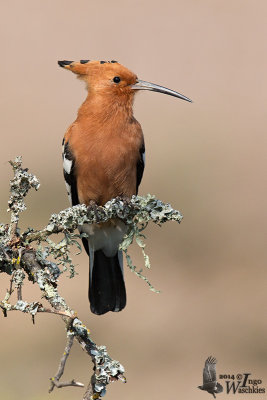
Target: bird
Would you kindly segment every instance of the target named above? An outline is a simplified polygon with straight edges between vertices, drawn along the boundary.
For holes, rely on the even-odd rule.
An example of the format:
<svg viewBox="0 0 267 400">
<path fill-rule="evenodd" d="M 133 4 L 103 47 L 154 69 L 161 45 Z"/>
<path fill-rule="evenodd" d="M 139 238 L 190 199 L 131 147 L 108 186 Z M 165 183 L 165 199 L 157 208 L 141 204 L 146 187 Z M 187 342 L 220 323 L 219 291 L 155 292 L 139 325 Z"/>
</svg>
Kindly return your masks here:
<svg viewBox="0 0 267 400">
<path fill-rule="evenodd" d="M 138 79 L 137 75 L 115 60 L 107 61 L 86 60 L 74 61 L 58 61 L 59 66 L 76 74 L 78 78 L 85 82 L 88 93 L 86 99 L 79 108 L 76 120 L 70 125 L 65 134 L 62 145 L 63 168 L 65 181 L 69 199 L 71 206 L 79 204 L 103 206 L 106 202 L 116 197 L 129 198 L 138 193 L 138 188 L 142 179 L 145 163 L 145 144 L 141 125 L 135 118 L 133 114 L 133 104 L 135 93 L 141 90 L 147 90 L 167 94 L 191 102 L 189 98 L 177 92 L 155 84 Z M 117 312 L 122 310 L 126 304 L 126 292 L 123 271 L 123 257 L 119 247 L 127 230 L 125 223 L 119 219 L 114 219 L 104 223 L 84 224 L 79 228 L 80 233 L 87 234 L 82 239 L 85 250 L 89 257 L 89 299 L 91 312 L 100 316 L 110 311 Z"/>
<path fill-rule="evenodd" d="M 210 358 L 209 356 L 205 362 L 205 363 L 203 371 L 203 384 L 202 386 L 198 386 L 199 389 L 206 391 L 211 394 L 212 394 L 214 398 L 216 398 L 215 393 L 220 393 L 224 390 L 221 384 L 217 382 L 216 373 L 216 365 L 217 361 L 214 357 L 210 356 Z"/>
</svg>

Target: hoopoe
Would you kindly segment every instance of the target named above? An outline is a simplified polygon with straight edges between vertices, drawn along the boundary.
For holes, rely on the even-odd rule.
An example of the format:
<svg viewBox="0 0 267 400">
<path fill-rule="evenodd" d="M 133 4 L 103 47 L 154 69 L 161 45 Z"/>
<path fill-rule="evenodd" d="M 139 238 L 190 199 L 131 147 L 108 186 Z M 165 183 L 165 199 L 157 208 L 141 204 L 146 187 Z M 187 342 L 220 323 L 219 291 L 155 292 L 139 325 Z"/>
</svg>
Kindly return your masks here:
<svg viewBox="0 0 267 400">
<path fill-rule="evenodd" d="M 57 61 L 60 66 L 71 71 L 87 83 L 88 96 L 79 109 L 77 118 L 68 129 L 63 140 L 63 160 L 64 176 L 71 205 L 94 202 L 98 205 L 103 205 L 109 200 L 118 196 L 129 197 L 136 195 L 142 178 L 145 164 L 145 147 L 143 133 L 140 125 L 133 115 L 133 102 L 136 91 L 141 90 L 149 90 L 164 93 L 191 102 L 188 98 L 172 90 L 138 79 L 136 75 L 122 65 L 115 61 L 98 61 L 80 60 L 79 62 L 69 61 Z M 91 312 L 100 315 L 110 311 L 120 311 L 126 306 L 126 293 L 123 274 L 123 258 L 119 246 L 126 232 L 126 226 L 123 221 L 116 219 L 108 222 L 91 225 L 85 224 L 80 227 L 80 232 L 88 234 L 81 240 L 89 257 L 89 296 Z"/>
</svg>

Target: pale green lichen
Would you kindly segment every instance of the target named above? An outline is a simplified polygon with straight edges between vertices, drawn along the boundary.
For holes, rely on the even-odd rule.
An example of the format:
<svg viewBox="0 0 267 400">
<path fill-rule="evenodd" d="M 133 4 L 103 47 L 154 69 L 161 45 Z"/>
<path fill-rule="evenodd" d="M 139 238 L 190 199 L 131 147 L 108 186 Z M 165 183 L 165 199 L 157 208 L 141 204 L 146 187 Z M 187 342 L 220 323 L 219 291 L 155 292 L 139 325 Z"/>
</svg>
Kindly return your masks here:
<svg viewBox="0 0 267 400">
<path fill-rule="evenodd" d="M 94 388 L 95 392 L 99 393 L 102 398 L 106 392 L 106 386 L 111 382 L 111 377 L 115 377 L 117 378 L 125 372 L 124 368 L 119 361 L 113 360 L 108 354 L 105 346 L 97 346 L 89 353 L 93 356 L 96 370 Z"/>
<path fill-rule="evenodd" d="M 22 312 L 32 314 L 30 315 L 35 316 L 40 306 L 41 305 L 37 302 L 33 302 L 29 303 L 26 301 L 19 300 L 14 306 L 14 309 Z"/>
<path fill-rule="evenodd" d="M 84 205 L 77 205 L 62 211 L 57 214 L 52 214 L 48 224 L 41 232 L 29 232 L 29 234 L 24 233 L 25 241 L 44 240 L 49 244 L 44 249 L 45 258 L 50 255 L 57 261 L 57 265 L 63 265 L 63 271 L 69 270 L 71 278 L 75 275 L 75 268 L 70 255 L 70 246 L 75 245 L 81 252 L 81 246 L 77 240 L 80 236 L 73 233 L 79 226 L 85 224 L 102 223 L 114 218 L 121 218 L 128 226 L 128 231 L 119 247 L 125 254 L 128 267 L 138 276 L 147 282 L 151 290 L 156 291 L 145 276 L 142 274 L 142 270 L 138 271 L 131 261 L 128 249 L 134 240 L 141 249 L 144 259 L 145 268 L 151 268 L 149 257 L 145 252 L 145 236 L 142 232 L 150 221 L 160 226 L 164 223 L 171 220 L 180 223 L 182 219 L 181 213 L 171 207 L 169 203 L 164 203 L 153 196 L 149 194 L 146 196 L 133 196 L 127 201 L 117 198 L 110 200 L 103 206 L 95 206 L 91 208 Z M 59 231 L 64 232 L 64 237 L 60 242 L 56 243 L 47 238 L 53 233 L 58 233 Z"/>
<path fill-rule="evenodd" d="M 25 278 L 25 274 L 23 270 L 23 269 L 20 268 L 18 269 L 14 272 L 13 279 L 13 281 L 15 285 L 16 288 L 18 288 L 18 287 L 23 285 L 23 281 Z"/>
</svg>

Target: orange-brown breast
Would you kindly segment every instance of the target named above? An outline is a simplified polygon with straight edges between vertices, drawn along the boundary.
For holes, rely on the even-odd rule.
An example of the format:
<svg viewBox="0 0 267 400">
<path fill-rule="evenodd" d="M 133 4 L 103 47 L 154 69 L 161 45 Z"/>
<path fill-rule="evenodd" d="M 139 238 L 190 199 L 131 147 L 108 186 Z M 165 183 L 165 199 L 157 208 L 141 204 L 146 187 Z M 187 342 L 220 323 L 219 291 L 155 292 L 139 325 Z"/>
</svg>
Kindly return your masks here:
<svg viewBox="0 0 267 400">
<path fill-rule="evenodd" d="M 77 185 L 78 195 L 80 203 L 88 204 L 90 200 L 94 200 L 97 204 L 102 205 L 112 198 L 122 195 L 131 196 L 136 193 L 136 168 L 138 160 L 140 157 L 140 151 L 143 141 L 143 134 L 139 123 L 133 118 L 125 118 L 119 114 L 111 120 L 107 119 L 106 122 L 100 124 L 98 120 L 92 116 L 89 118 L 78 118 L 71 126 L 65 136 L 65 140 L 69 142 L 70 148 L 75 158 L 75 169 L 77 180 Z"/>
</svg>

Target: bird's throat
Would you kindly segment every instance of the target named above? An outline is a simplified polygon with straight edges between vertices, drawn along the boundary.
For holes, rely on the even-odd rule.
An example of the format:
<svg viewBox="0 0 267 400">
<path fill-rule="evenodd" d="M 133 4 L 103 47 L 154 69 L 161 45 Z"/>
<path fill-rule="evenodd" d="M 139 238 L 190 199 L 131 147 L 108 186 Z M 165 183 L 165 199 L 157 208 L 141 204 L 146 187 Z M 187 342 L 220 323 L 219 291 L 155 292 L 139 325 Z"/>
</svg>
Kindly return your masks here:
<svg viewBox="0 0 267 400">
<path fill-rule="evenodd" d="M 103 94 L 89 93 L 86 99 L 81 106 L 78 111 L 78 119 L 83 118 L 92 118 L 99 121 L 99 123 L 115 119 L 119 119 L 122 121 L 131 120 L 133 117 L 133 95 L 124 94 L 122 95 Z"/>
</svg>

